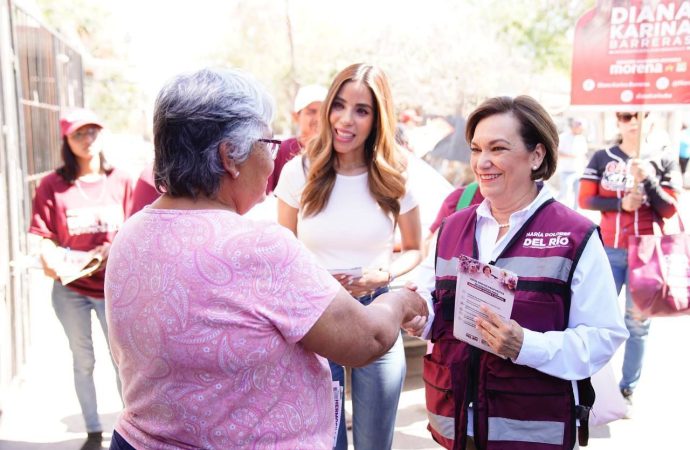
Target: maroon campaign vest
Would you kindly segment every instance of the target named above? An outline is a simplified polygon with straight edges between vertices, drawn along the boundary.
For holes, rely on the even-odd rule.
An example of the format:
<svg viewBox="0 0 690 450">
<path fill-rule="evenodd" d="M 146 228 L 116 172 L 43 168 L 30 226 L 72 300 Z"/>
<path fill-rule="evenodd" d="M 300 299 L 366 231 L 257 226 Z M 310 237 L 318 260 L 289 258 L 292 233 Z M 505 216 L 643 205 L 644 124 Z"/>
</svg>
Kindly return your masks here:
<svg viewBox="0 0 690 450">
<path fill-rule="evenodd" d="M 465 449 L 468 405 L 473 404 L 474 442 L 479 450 L 572 450 L 576 434 L 576 409 L 571 382 L 551 376 L 480 350 L 456 339 L 452 334 L 458 255 L 478 257 L 475 235 L 477 205 L 450 216 L 441 228 L 436 251 L 436 286 L 433 294 L 435 317 L 430 336 L 435 345 L 431 354 L 425 357 L 424 366 L 429 428 L 435 440 L 448 449 Z M 517 273 L 519 277 L 511 318 L 523 327 L 538 332 L 561 331 L 567 328 L 570 305 L 570 286 L 575 268 L 588 239 L 598 229 L 592 222 L 557 202 L 551 200 L 544 203 L 516 234 L 493 264 Z M 593 404 L 593 392 L 580 392 L 580 396 L 590 397 Z M 590 386 L 588 379 L 582 390 Z"/>
</svg>

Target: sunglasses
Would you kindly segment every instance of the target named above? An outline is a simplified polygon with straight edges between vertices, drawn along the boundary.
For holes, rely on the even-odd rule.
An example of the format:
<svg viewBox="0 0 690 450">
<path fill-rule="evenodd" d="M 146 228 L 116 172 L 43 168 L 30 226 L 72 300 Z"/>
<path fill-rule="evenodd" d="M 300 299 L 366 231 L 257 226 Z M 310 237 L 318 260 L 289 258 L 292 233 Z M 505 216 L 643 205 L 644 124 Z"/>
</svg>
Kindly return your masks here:
<svg viewBox="0 0 690 450">
<path fill-rule="evenodd" d="M 637 119 L 638 120 L 640 120 L 640 116 L 642 113 L 640 112 L 636 112 L 638 113 L 616 113 L 616 116 L 619 121 L 623 123 L 627 123 L 631 121 L 633 117 Z M 645 112 L 644 114 L 644 118 L 647 118 L 649 116 L 649 112 Z"/>
<path fill-rule="evenodd" d="M 101 127 L 85 127 L 71 134 L 69 137 L 75 141 L 80 142 L 87 138 L 87 137 L 95 139 L 101 131 Z"/>
</svg>

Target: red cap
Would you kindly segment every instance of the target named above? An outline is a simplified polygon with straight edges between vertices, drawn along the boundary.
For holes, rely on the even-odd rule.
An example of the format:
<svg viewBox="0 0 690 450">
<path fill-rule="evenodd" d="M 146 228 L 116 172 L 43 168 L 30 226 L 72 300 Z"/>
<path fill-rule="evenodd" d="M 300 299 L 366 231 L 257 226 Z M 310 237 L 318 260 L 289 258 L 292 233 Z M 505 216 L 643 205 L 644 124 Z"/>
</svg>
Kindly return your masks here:
<svg viewBox="0 0 690 450">
<path fill-rule="evenodd" d="M 81 108 L 72 108 L 63 113 L 60 119 L 60 124 L 61 136 L 64 137 L 71 134 L 81 127 L 87 125 L 92 124 L 97 126 L 103 128 L 100 118 L 93 112 L 89 110 Z"/>
</svg>

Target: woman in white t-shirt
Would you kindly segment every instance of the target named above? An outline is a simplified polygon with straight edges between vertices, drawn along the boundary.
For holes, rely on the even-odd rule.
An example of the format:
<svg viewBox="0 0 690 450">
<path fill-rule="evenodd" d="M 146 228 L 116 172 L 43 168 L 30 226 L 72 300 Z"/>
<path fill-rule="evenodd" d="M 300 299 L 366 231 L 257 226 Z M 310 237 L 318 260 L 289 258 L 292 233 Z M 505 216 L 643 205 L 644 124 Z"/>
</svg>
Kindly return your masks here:
<svg viewBox="0 0 690 450">
<path fill-rule="evenodd" d="M 335 77 L 320 113 L 322 126 L 317 137 L 310 143 L 305 154 L 290 161 L 284 168 L 275 193 L 279 200 L 278 214 L 279 222 L 294 232 L 316 257 L 352 295 L 366 305 L 387 290 L 392 280 L 408 272 L 419 263 L 421 256 L 421 228 L 417 201 L 406 188 L 403 157 L 394 140 L 395 126 L 390 89 L 385 74 L 379 69 L 370 65 L 358 64 L 347 67 Z M 402 342 L 401 337 L 388 353 L 368 366 L 352 369 L 353 435 L 356 449 L 391 449 L 398 401 L 405 375 L 405 360 Z M 395 226 L 401 229 L 402 253 L 392 262 Z M 331 362 L 332 378 L 344 385 L 343 367 Z M 340 426 L 336 449 L 347 449 L 346 427 Z"/>
</svg>

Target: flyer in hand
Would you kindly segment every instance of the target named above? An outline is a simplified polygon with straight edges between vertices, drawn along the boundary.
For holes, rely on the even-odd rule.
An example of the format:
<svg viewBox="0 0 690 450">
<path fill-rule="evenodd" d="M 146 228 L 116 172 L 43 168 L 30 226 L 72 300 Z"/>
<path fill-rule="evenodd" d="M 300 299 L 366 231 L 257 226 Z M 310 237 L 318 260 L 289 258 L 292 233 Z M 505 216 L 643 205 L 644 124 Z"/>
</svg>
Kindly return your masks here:
<svg viewBox="0 0 690 450">
<path fill-rule="evenodd" d="M 99 252 L 89 252 L 73 250 L 66 250 L 58 274 L 61 284 L 66 285 L 76 280 L 90 275 L 101 268 L 103 257 Z"/>
<path fill-rule="evenodd" d="M 456 338 L 488 352 L 494 353 L 475 326 L 475 317 L 487 318 L 481 310 L 481 305 L 485 306 L 498 315 L 505 321 L 509 321 L 512 311 L 514 299 L 514 292 L 517 285 L 518 278 L 517 274 L 495 266 L 482 263 L 475 259 L 461 255 L 458 264 L 453 333 Z"/>
<path fill-rule="evenodd" d="M 343 392 L 343 388 L 338 381 L 332 381 L 332 389 L 334 401 L 334 407 L 335 413 L 334 417 L 335 421 L 335 429 L 333 447 L 335 448 L 337 443 L 338 433 L 342 418 L 341 417 L 341 404 Z"/>
</svg>

